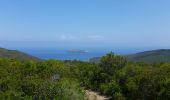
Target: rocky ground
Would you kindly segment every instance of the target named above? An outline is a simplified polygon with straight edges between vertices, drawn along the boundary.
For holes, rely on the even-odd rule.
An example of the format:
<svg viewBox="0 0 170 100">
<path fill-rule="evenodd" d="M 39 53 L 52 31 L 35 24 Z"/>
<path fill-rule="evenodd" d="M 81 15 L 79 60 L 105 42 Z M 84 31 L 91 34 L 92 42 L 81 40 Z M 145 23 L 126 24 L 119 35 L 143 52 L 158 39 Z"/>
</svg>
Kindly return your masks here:
<svg viewBox="0 0 170 100">
<path fill-rule="evenodd" d="M 109 98 L 105 96 L 101 95 L 98 93 L 93 91 L 87 90 L 86 89 L 86 93 L 85 91 L 87 98 L 87 100 L 109 100 Z"/>
</svg>

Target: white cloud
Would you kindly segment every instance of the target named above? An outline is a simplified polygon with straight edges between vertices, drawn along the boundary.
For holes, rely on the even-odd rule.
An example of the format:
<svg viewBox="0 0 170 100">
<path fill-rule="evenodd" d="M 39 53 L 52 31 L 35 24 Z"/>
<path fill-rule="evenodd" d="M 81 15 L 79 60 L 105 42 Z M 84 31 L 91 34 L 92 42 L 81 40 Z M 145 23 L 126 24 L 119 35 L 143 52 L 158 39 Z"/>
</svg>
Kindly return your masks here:
<svg viewBox="0 0 170 100">
<path fill-rule="evenodd" d="M 63 35 L 59 36 L 59 39 L 62 40 L 77 40 L 78 38 L 79 37 L 68 35 Z"/>
<path fill-rule="evenodd" d="M 100 35 L 88 35 L 87 37 L 92 40 L 100 40 L 104 39 L 104 37 Z"/>
<path fill-rule="evenodd" d="M 66 35 L 62 34 L 64 35 L 60 35 L 58 39 L 64 41 L 96 41 L 103 40 L 106 38 L 100 35 L 80 35 L 82 36 L 78 35 Z"/>
<path fill-rule="evenodd" d="M 59 38 L 59 39 L 64 40 L 67 38 L 65 35 L 61 35 Z"/>
</svg>

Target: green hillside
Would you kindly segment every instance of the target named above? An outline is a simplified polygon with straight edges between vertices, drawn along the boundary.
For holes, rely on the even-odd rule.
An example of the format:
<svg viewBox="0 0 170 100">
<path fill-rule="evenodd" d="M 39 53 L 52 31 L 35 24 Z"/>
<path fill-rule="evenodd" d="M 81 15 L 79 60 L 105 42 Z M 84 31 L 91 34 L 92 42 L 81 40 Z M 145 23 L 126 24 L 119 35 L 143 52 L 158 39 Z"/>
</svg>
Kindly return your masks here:
<svg viewBox="0 0 170 100">
<path fill-rule="evenodd" d="M 126 57 L 128 61 L 141 62 L 170 62 L 170 49 L 158 49 L 160 50 L 156 50 L 146 51 L 134 54 L 126 55 L 125 54 L 125 59 Z M 90 61 L 91 62 L 99 63 L 100 61 L 100 57 L 93 57 L 95 58 L 91 58 Z"/>
<path fill-rule="evenodd" d="M 16 50 L 9 50 L 4 48 L 0 48 L 0 58 L 11 58 L 21 60 L 34 60 L 38 61 L 41 59 L 38 58 L 27 54 Z"/>
<path fill-rule="evenodd" d="M 126 57 L 129 61 L 144 62 L 170 62 L 170 50 L 168 49 L 160 49 L 158 50 L 145 51 L 143 52 L 134 54 L 128 55 Z"/>
</svg>

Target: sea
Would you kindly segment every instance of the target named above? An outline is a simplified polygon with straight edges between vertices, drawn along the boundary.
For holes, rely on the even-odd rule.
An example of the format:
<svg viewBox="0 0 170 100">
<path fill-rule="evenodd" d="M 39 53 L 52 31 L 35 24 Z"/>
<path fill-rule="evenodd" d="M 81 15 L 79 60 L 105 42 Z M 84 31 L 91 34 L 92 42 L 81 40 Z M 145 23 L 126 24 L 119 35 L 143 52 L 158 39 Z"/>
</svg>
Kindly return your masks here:
<svg viewBox="0 0 170 100">
<path fill-rule="evenodd" d="M 106 55 L 107 52 L 102 51 L 98 52 L 94 51 L 83 52 L 85 53 L 81 52 L 69 52 L 66 50 L 50 50 L 46 51 L 42 50 L 36 51 L 37 50 L 33 51 L 28 50 L 26 51 L 25 52 L 33 56 L 43 59 L 49 59 L 64 60 L 76 60 L 87 61 L 92 58 L 95 57 L 100 57 Z"/>
<path fill-rule="evenodd" d="M 118 55 L 126 55 L 141 51 L 142 50 L 134 49 L 83 49 L 88 52 L 83 53 L 81 52 L 68 52 L 69 49 L 20 49 L 20 51 L 24 52 L 30 55 L 43 59 L 49 59 L 64 60 L 76 60 L 89 61 L 89 59 L 96 57 L 101 57 L 105 55 L 110 52 L 112 52 Z"/>
</svg>

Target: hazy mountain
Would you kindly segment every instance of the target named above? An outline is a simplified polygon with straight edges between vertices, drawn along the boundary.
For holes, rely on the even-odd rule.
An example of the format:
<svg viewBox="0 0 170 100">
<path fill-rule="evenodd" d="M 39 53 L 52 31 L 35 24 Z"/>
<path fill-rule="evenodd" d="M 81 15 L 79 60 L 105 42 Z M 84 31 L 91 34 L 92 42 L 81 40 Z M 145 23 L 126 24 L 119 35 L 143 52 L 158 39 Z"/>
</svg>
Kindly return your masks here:
<svg viewBox="0 0 170 100">
<path fill-rule="evenodd" d="M 4 48 L 0 48 L 0 58 L 12 58 L 20 60 L 32 60 L 39 61 L 42 60 L 38 58 L 27 54 L 16 50 L 9 50 Z"/>
</svg>

